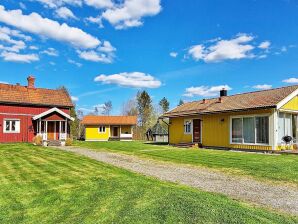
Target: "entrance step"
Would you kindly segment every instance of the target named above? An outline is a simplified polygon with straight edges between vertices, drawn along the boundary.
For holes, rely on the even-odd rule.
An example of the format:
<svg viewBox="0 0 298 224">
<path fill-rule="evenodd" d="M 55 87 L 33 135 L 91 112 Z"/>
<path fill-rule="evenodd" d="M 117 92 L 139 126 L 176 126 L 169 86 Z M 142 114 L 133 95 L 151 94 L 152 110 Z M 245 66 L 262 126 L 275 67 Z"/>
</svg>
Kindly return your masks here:
<svg viewBox="0 0 298 224">
<path fill-rule="evenodd" d="M 61 141 L 57 140 L 49 140 L 48 142 L 48 146 L 61 146 Z"/>
<path fill-rule="evenodd" d="M 190 148 L 195 146 L 195 143 L 177 143 L 179 144 L 175 144 L 174 146 L 180 148 Z"/>
</svg>

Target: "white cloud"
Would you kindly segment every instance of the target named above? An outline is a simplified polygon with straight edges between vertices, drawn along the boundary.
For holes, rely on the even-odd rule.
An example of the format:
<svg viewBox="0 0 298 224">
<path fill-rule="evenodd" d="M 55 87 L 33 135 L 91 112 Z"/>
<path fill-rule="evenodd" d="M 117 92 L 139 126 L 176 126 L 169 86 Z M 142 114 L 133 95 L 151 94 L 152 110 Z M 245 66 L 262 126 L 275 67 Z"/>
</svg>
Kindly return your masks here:
<svg viewBox="0 0 298 224">
<path fill-rule="evenodd" d="M 10 84 L 8 82 L 4 81 L 0 81 L 1 84 Z"/>
<path fill-rule="evenodd" d="M 85 0 L 85 4 L 93 7 L 101 9 L 106 8 L 112 8 L 114 5 L 112 1 L 110 0 Z"/>
<path fill-rule="evenodd" d="M 260 84 L 262 85 L 257 85 L 253 86 L 253 88 L 261 90 L 265 90 L 273 88 L 272 87 L 272 85 L 264 84 Z"/>
<path fill-rule="evenodd" d="M 290 79 L 286 79 L 281 82 L 287 83 L 296 84 L 298 83 L 298 78 L 288 78 Z"/>
<path fill-rule="evenodd" d="M 126 0 L 121 4 L 117 4 L 119 5 L 114 4 L 113 8 L 108 9 L 102 13 L 101 18 L 106 20 L 111 24 L 117 29 L 125 29 L 131 27 L 135 27 L 140 26 L 143 24 L 142 17 L 149 16 L 153 16 L 158 14 L 161 10 L 160 0 Z"/>
<path fill-rule="evenodd" d="M 40 49 L 36 46 L 29 46 L 29 49 L 32 50 L 37 50 Z"/>
<path fill-rule="evenodd" d="M 174 58 L 175 58 L 179 55 L 178 54 L 177 52 L 170 52 L 170 54 L 169 55 Z"/>
<path fill-rule="evenodd" d="M 44 7 L 51 8 L 57 8 L 64 5 L 69 4 L 67 5 L 78 6 L 82 6 L 82 0 L 31 0 L 33 1 L 40 2 Z"/>
<path fill-rule="evenodd" d="M 0 55 L 5 61 L 18 62 L 30 63 L 36 61 L 40 60 L 39 59 L 38 55 L 34 54 L 19 54 L 12 52 L 7 52 L 5 51 L 0 54 Z"/>
<path fill-rule="evenodd" d="M 78 28 L 71 27 L 64 23 L 60 24 L 53 20 L 41 17 L 38 13 L 32 13 L 28 15 L 23 15 L 22 10 L 5 10 L 4 6 L 0 6 L 0 21 L 7 24 L 18 28 L 19 29 L 48 38 L 69 43 L 76 47 L 83 48 L 93 48 L 97 47 L 100 43 L 98 39 Z"/>
<path fill-rule="evenodd" d="M 104 41 L 102 46 L 101 46 L 97 49 L 102 52 L 108 53 L 112 53 L 112 52 L 116 51 L 116 48 L 113 47 L 109 41 Z"/>
<path fill-rule="evenodd" d="M 204 51 L 204 46 L 202 45 L 195 45 L 189 48 L 191 49 L 188 50 L 188 54 L 192 56 L 193 59 L 197 61 L 203 59 L 204 59 L 205 56 Z"/>
<path fill-rule="evenodd" d="M 74 102 L 76 102 L 80 99 L 79 98 L 75 96 L 71 96 L 71 100 Z"/>
<path fill-rule="evenodd" d="M 103 28 L 102 19 L 100 16 L 96 17 L 89 16 L 91 17 L 87 17 L 85 20 L 88 22 L 98 24 L 99 28 Z"/>
<path fill-rule="evenodd" d="M 263 49 L 268 49 L 270 47 L 271 43 L 270 41 L 263 41 L 265 42 L 261 42 L 258 47 L 258 48 Z"/>
<path fill-rule="evenodd" d="M 129 73 L 125 72 L 123 73 L 116 74 L 110 75 L 104 75 L 104 74 L 97 76 L 94 80 L 94 81 L 99 82 L 101 82 L 105 84 L 116 84 L 120 86 L 126 87 L 141 88 L 157 88 L 161 86 L 161 82 L 149 74 L 147 74 L 139 72 L 135 72 Z"/>
<path fill-rule="evenodd" d="M 4 33 L 10 36 L 16 37 L 25 41 L 31 41 L 32 39 L 31 37 L 20 32 L 21 31 L 11 29 L 7 27 L 0 27 L 0 33 Z"/>
<path fill-rule="evenodd" d="M 78 56 L 83 59 L 89 61 L 98 62 L 107 63 L 111 63 L 113 62 L 113 58 L 112 58 L 106 54 L 94 51 L 95 50 L 92 50 L 88 51 L 78 51 Z"/>
<path fill-rule="evenodd" d="M 255 57 L 252 51 L 255 47 L 250 43 L 254 38 L 253 36 L 246 34 L 239 34 L 234 38 L 227 40 L 217 39 L 211 42 L 209 41 L 207 45 L 200 44 L 190 47 L 187 54 L 197 61 L 202 60 L 206 62 L 219 62 L 225 60 L 231 60 L 247 58 L 251 58 Z"/>
<path fill-rule="evenodd" d="M 80 63 L 73 60 L 69 59 L 68 58 L 68 63 L 76 65 L 77 67 L 81 67 L 83 65 Z"/>
<path fill-rule="evenodd" d="M 48 48 L 48 49 L 41 52 L 41 53 L 46 54 L 50 56 L 54 56 L 55 57 L 59 56 L 59 53 L 56 49 L 52 48 Z"/>
<path fill-rule="evenodd" d="M 227 90 L 231 90 L 231 87 L 227 85 L 220 85 L 218 86 L 214 86 L 208 87 L 210 86 L 204 86 L 192 87 L 186 88 L 185 93 L 182 95 L 189 97 L 199 96 L 204 97 L 210 97 L 219 95 L 219 91 L 223 89 L 223 88 Z"/>
<path fill-rule="evenodd" d="M 55 15 L 59 18 L 66 19 L 64 20 L 71 19 L 78 19 L 73 13 L 71 10 L 65 7 L 60 7 L 62 8 L 58 8 L 55 12 Z"/>
<path fill-rule="evenodd" d="M 48 63 L 53 66 L 57 65 L 56 64 L 55 62 L 51 61 Z"/>
</svg>

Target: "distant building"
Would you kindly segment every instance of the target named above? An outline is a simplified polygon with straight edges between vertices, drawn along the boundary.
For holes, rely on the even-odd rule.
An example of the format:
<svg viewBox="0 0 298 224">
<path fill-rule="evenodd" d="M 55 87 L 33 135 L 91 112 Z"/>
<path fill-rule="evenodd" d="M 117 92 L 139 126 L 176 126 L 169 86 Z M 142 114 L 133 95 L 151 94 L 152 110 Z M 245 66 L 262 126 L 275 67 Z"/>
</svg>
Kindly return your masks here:
<svg viewBox="0 0 298 224">
<path fill-rule="evenodd" d="M 147 139 L 148 141 L 161 142 L 168 142 L 168 130 L 161 125 L 159 121 L 157 121 L 157 122 L 153 127 L 148 129 L 146 133 Z"/>
<path fill-rule="evenodd" d="M 135 127 L 137 123 L 137 116 L 95 116 L 91 115 L 83 117 L 82 123 L 85 128 L 85 141 L 94 141 L 125 140 L 133 140 L 133 127 Z"/>
</svg>

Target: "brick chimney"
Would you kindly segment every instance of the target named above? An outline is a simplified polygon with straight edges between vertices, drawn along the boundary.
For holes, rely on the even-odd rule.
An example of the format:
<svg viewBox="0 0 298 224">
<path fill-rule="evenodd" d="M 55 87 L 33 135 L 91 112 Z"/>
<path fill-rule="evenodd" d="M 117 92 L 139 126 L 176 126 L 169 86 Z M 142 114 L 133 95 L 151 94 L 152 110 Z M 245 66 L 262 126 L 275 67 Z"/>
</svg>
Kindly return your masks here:
<svg viewBox="0 0 298 224">
<path fill-rule="evenodd" d="M 29 75 L 27 79 L 28 83 L 27 88 L 35 88 L 35 77 L 31 75 L 30 76 Z"/>
</svg>

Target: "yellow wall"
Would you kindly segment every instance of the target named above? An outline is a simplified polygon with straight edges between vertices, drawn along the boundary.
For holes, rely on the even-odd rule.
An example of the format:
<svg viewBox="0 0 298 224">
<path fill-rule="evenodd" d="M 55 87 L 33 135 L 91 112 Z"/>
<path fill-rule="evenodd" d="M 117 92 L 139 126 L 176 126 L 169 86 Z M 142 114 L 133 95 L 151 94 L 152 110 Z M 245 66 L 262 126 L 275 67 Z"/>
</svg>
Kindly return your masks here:
<svg viewBox="0 0 298 224">
<path fill-rule="evenodd" d="M 209 115 L 205 115 L 198 117 L 190 117 L 186 118 L 182 117 L 178 118 L 171 118 L 170 121 L 171 122 L 169 130 L 170 130 L 169 139 L 170 144 L 175 144 L 183 142 L 192 142 L 192 135 L 184 135 L 184 120 L 194 118 L 202 120 L 202 146 L 235 148 L 242 149 L 240 148 L 249 149 L 271 150 L 272 146 L 258 146 L 254 145 L 234 144 L 230 144 L 230 116 L 244 115 L 253 114 L 264 114 L 266 113 L 271 114 L 271 110 L 263 110 L 261 111 L 253 111 L 234 113 L 226 113 Z"/>
<path fill-rule="evenodd" d="M 298 110 L 298 98 L 297 96 L 295 97 L 283 106 L 282 105 L 282 109 L 289 110 Z"/>
<path fill-rule="evenodd" d="M 131 134 L 131 126 L 121 126 L 121 133 L 123 134 L 128 133 L 126 134 Z"/>
<path fill-rule="evenodd" d="M 169 132 L 170 132 L 169 136 L 169 140 L 170 144 L 176 144 L 181 143 L 192 142 L 192 135 L 190 134 L 184 134 L 184 120 L 189 118 L 179 117 L 177 118 L 171 118 L 170 121 Z"/>
<path fill-rule="evenodd" d="M 108 140 L 110 136 L 110 128 L 109 126 L 105 126 L 105 133 L 100 133 L 99 130 L 99 126 L 86 126 L 85 131 L 85 137 L 87 141 L 104 140 Z"/>
</svg>

